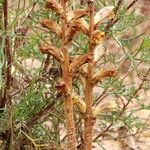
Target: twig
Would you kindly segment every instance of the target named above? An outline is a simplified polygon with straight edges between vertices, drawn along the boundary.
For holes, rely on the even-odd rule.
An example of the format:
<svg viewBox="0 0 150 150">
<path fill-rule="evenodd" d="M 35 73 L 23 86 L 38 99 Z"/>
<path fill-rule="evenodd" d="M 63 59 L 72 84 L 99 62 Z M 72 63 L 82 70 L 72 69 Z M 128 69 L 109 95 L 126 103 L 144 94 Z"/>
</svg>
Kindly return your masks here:
<svg viewBox="0 0 150 150">
<path fill-rule="evenodd" d="M 1 107 L 4 107 L 6 103 L 7 105 L 7 106 L 9 114 L 9 130 L 7 144 L 6 146 L 8 150 L 12 150 L 13 148 L 13 127 L 12 114 L 12 110 L 11 93 L 12 78 L 11 75 L 12 60 L 12 56 L 10 44 L 10 40 L 7 32 L 8 32 L 8 0 L 4 0 L 4 27 L 6 35 L 5 42 L 5 52 L 7 64 L 6 69 L 6 76 L 5 81 L 6 79 L 6 84 L 4 89 L 4 93 L 3 106 Z"/>
</svg>

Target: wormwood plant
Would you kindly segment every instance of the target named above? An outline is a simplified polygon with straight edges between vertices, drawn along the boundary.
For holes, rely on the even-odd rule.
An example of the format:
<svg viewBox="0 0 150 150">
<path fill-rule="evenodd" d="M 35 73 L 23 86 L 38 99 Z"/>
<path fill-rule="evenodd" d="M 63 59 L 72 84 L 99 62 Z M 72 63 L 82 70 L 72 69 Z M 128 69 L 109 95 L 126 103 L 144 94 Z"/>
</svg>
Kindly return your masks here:
<svg viewBox="0 0 150 150">
<path fill-rule="evenodd" d="M 74 150 L 78 149 L 91 150 L 94 143 L 98 143 L 103 148 L 101 143 L 107 134 L 107 132 L 113 130 L 118 124 L 120 130 L 128 128 L 125 135 L 119 132 L 118 141 L 121 143 L 120 139 L 130 135 L 131 128 L 137 128 L 137 133 L 143 125 L 135 115 L 136 112 L 142 109 L 149 109 L 149 106 L 140 100 L 139 91 L 149 91 L 149 76 L 150 70 L 148 66 L 150 62 L 149 55 L 150 40 L 149 37 L 143 38 L 140 32 L 137 36 L 135 26 L 142 22 L 143 18 L 135 15 L 134 5 L 137 0 L 133 0 L 128 4 L 121 0 L 115 1 L 95 0 L 74 1 L 72 0 L 42 0 L 38 1 L 29 1 L 29 7 L 25 8 L 25 0 L 21 8 L 19 0 L 18 6 L 14 14 L 14 20 L 9 18 L 9 12 L 8 1 L 2 2 L 1 17 L 4 21 L 1 28 L 1 76 L 0 123 L 0 140 L 2 149 L 63 149 Z M 28 57 L 43 63 L 37 68 L 28 68 L 23 66 L 23 60 L 29 61 Z M 134 109 L 134 102 L 138 103 L 139 107 Z M 16 28 L 17 24 L 21 25 L 21 28 Z M 15 68 L 14 73 L 11 68 Z M 35 8 L 38 4 L 39 9 Z"/>
</svg>

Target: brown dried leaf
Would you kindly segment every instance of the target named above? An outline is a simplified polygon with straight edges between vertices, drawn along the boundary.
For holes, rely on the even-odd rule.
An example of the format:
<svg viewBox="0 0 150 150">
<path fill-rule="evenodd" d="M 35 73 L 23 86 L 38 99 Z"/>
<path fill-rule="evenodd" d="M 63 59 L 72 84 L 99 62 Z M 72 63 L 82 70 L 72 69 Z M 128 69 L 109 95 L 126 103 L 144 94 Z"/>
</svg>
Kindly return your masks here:
<svg viewBox="0 0 150 150">
<path fill-rule="evenodd" d="M 59 3 L 55 0 L 46 0 L 45 7 L 53 10 L 54 12 L 55 10 L 55 13 L 62 17 L 64 16 L 64 12 L 62 6 L 59 4 L 61 3 Z"/>
<path fill-rule="evenodd" d="M 49 54 L 53 56 L 57 61 L 62 62 L 63 60 L 63 55 L 61 51 L 59 51 L 61 50 L 57 48 L 52 44 L 42 44 L 41 46 L 40 44 L 40 49 L 41 53 L 45 54 Z"/>
<path fill-rule="evenodd" d="M 108 7 L 104 7 L 104 8 L 99 10 L 94 17 L 94 23 L 96 27 L 99 23 L 101 23 L 106 19 L 114 17 L 114 13 L 113 12 L 114 6 L 106 6 Z"/>
<path fill-rule="evenodd" d="M 60 37 L 61 37 L 61 29 L 59 25 L 57 23 L 50 19 L 44 19 L 40 22 L 41 24 L 44 28 L 47 28 L 56 34 Z"/>
</svg>

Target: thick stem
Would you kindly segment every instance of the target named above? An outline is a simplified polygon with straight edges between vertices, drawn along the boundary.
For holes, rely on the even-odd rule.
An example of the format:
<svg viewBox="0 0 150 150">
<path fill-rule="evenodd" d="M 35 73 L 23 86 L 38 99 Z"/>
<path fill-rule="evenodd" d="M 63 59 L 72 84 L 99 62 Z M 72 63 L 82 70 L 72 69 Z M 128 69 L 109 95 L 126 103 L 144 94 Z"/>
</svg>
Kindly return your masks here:
<svg viewBox="0 0 150 150">
<path fill-rule="evenodd" d="M 84 150 L 92 150 L 92 140 L 93 128 L 93 124 L 92 109 L 92 105 L 93 101 L 92 100 L 93 86 L 92 81 L 93 75 L 94 59 L 94 54 L 93 47 L 91 43 L 92 38 L 92 34 L 94 30 L 94 9 L 93 2 L 90 2 L 89 6 L 90 12 L 90 21 L 89 36 L 90 34 L 89 39 L 89 50 L 88 52 L 91 59 L 90 59 L 88 63 L 87 76 L 85 91 L 85 98 L 86 106 L 87 110 L 85 114 L 84 124 L 85 128 L 84 133 Z"/>
<path fill-rule="evenodd" d="M 73 102 L 70 94 L 66 94 L 68 95 L 65 95 L 64 103 L 65 117 L 66 121 L 67 135 L 68 142 L 67 143 L 68 150 L 77 150 L 76 145 L 77 141 L 76 143 L 75 128 L 73 113 Z M 62 77 L 65 83 L 68 87 L 70 90 L 72 87 L 72 77 L 70 76 L 69 67 L 69 54 L 66 48 L 65 41 L 65 37 L 67 24 L 66 15 L 65 17 L 61 19 L 62 23 L 62 28 L 61 26 L 62 34 L 62 40 L 61 49 L 63 53 L 64 57 L 64 60 L 62 64 Z M 66 4 L 65 0 L 61 0 L 61 3 L 65 13 L 66 13 Z"/>
</svg>

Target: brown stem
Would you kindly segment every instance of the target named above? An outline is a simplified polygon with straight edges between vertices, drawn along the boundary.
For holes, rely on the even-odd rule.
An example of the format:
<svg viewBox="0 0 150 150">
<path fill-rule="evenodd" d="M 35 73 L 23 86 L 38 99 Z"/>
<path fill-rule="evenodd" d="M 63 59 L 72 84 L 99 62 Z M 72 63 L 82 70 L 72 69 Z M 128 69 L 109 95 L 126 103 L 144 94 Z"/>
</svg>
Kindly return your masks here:
<svg viewBox="0 0 150 150">
<path fill-rule="evenodd" d="M 89 49 L 88 53 L 91 58 L 88 63 L 87 74 L 86 84 L 85 89 L 85 100 L 87 109 L 85 110 L 87 110 L 85 114 L 84 123 L 85 128 L 84 131 L 84 150 L 92 150 L 92 138 L 93 128 L 93 124 L 92 107 L 92 100 L 93 86 L 92 82 L 93 76 L 94 58 L 93 45 L 91 44 L 92 38 L 92 34 L 94 30 L 94 9 L 93 2 L 89 1 L 90 18 L 90 22 L 89 35 Z"/>
<path fill-rule="evenodd" d="M 3 29 L 3 8 L 0 6 L 0 21 L 1 23 L 0 23 L 0 30 L 2 30 Z M 2 88 L 0 88 L 0 108 L 2 108 L 3 105 L 5 105 L 3 104 L 3 89 Z M 2 46 L 3 38 L 2 35 L 0 36 L 0 43 Z M 0 110 L 0 113 L 2 112 L 2 110 Z M 2 73 L 2 74 L 4 74 Z M 3 69 L 2 70 L 3 70 Z M 3 72 L 3 71 L 2 71 Z"/>
<path fill-rule="evenodd" d="M 70 96 L 70 94 L 66 94 L 65 96 L 64 103 L 65 118 L 66 122 L 67 134 L 67 140 L 68 138 L 67 144 L 68 150 L 77 150 L 76 145 L 77 141 L 76 143 L 75 128 L 75 126 L 73 114 L 73 102 Z M 61 65 L 62 67 L 62 76 L 63 80 L 70 90 L 72 87 L 72 77 L 70 76 L 69 67 L 69 54 L 66 47 L 65 42 L 65 38 L 67 24 L 66 13 L 66 2 L 65 0 L 61 0 L 61 4 L 63 8 L 64 14 L 65 12 L 65 17 L 63 18 L 61 18 L 62 27 L 61 28 L 62 32 L 62 36 L 61 51 L 62 51 L 64 56 L 64 60 Z"/>
<path fill-rule="evenodd" d="M 3 108 L 6 103 L 7 105 L 9 116 L 8 125 L 9 123 L 9 131 L 8 135 L 7 144 L 6 146 L 8 150 L 11 150 L 13 145 L 13 131 L 12 114 L 12 110 L 11 93 L 11 89 L 12 81 L 11 72 L 12 60 L 12 56 L 10 42 L 9 36 L 7 35 L 8 29 L 8 0 L 4 0 L 4 27 L 6 35 L 5 40 L 5 48 L 4 52 L 5 50 L 6 60 L 6 84 L 4 89 L 4 93 L 3 106 Z"/>
</svg>

